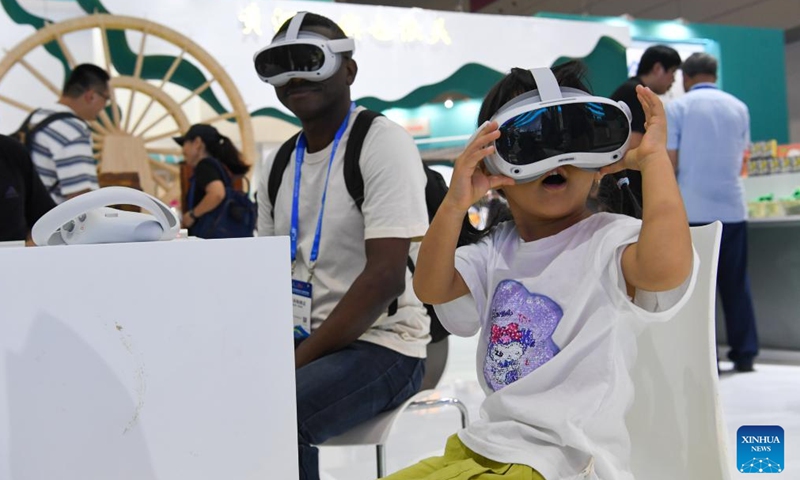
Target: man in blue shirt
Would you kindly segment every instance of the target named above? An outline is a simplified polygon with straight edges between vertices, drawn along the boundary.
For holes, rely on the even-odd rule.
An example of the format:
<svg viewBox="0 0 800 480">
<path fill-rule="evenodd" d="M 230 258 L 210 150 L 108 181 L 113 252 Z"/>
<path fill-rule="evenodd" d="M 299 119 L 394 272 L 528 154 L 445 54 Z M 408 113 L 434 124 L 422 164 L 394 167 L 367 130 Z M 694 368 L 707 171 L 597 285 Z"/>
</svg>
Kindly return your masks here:
<svg viewBox="0 0 800 480">
<path fill-rule="evenodd" d="M 667 104 L 668 132 L 667 148 L 675 169 L 690 223 L 694 225 L 706 224 L 718 220 L 723 223 L 717 282 L 723 308 L 728 343 L 731 349 L 728 355 L 738 372 L 753 371 L 753 360 L 758 352 L 758 340 L 747 269 L 746 205 L 744 188 L 740 174 L 745 153 L 750 141 L 749 113 L 745 104 L 730 94 L 723 92 L 716 86 L 717 74 L 717 60 L 707 53 L 695 53 L 686 59 L 682 66 L 685 95 Z"/>
</svg>

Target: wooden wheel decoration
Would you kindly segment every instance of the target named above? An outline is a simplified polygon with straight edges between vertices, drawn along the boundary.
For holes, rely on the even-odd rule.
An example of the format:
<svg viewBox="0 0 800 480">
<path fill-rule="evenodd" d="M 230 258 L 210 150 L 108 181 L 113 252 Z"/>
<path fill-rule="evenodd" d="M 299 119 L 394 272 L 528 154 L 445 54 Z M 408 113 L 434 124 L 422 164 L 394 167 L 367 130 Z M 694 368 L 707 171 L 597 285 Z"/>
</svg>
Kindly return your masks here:
<svg viewBox="0 0 800 480">
<path fill-rule="evenodd" d="M 207 52 L 187 37 L 162 25 L 141 18 L 103 14 L 95 14 L 45 26 L 7 52 L 0 62 L 0 102 L 28 112 L 39 106 L 27 105 L 2 92 L 2 81 L 13 68 L 22 68 L 37 82 L 43 85 L 58 98 L 62 92 L 31 62 L 30 55 L 35 49 L 56 41 L 71 69 L 78 64 L 65 39 L 69 34 L 100 30 L 106 71 L 111 73 L 110 108 L 102 112 L 91 124 L 96 155 L 101 173 L 138 173 L 141 188 L 169 203 L 180 198 L 180 174 L 178 166 L 157 159 L 166 155 L 181 156 L 181 150 L 171 139 L 187 130 L 191 123 L 206 123 L 215 125 L 225 134 L 237 140 L 246 162 L 252 165 L 256 157 L 252 124 L 243 99 L 223 67 Z M 115 74 L 107 32 L 124 31 L 128 40 L 130 32 L 137 32 L 140 37 L 134 70 L 130 75 Z M 159 54 L 173 55 L 174 60 L 161 79 L 143 79 L 142 74 L 148 41 L 158 43 Z M 171 79 L 183 61 L 205 69 L 206 81 L 192 91 L 178 87 Z M 213 113 L 196 119 L 198 98 L 216 83 L 219 87 L 215 93 L 223 92 L 231 110 L 220 115 L 210 108 L 203 109 Z M 239 136 L 227 133 L 233 118 Z M 174 52 L 164 54 L 165 46 Z"/>
</svg>

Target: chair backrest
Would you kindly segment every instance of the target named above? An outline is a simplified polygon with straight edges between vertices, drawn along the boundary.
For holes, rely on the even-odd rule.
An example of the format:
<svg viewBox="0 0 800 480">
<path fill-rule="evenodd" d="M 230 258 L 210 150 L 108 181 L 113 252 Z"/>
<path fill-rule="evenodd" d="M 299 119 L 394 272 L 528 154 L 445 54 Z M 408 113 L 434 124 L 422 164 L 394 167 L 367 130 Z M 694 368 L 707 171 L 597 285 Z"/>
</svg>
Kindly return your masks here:
<svg viewBox="0 0 800 480">
<path fill-rule="evenodd" d="M 719 222 L 691 229 L 692 241 L 701 261 L 694 290 L 687 302 L 672 320 L 649 326 L 638 338 L 638 356 L 632 372 L 636 397 L 626 420 L 631 438 L 632 469 L 635 478 L 645 478 L 649 480 L 700 479 L 728 480 L 730 476 L 726 446 L 727 435 L 719 400 L 715 337 L 715 309 L 717 263 L 722 226 Z"/>
</svg>

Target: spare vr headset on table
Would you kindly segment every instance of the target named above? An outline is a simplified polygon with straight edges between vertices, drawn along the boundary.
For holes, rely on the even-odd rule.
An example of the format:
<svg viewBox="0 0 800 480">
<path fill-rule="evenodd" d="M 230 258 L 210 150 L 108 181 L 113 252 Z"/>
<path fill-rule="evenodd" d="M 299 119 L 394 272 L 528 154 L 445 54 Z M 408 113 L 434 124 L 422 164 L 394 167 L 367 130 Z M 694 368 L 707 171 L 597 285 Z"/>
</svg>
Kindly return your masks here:
<svg viewBox="0 0 800 480">
<path fill-rule="evenodd" d="M 571 165 L 584 169 L 595 170 L 620 160 L 629 146 L 631 113 L 629 107 L 623 102 L 616 102 L 607 98 L 593 96 L 581 90 L 559 86 L 550 68 L 536 68 L 531 70 L 538 89 L 516 97 L 501 107 L 490 121 L 495 121 L 499 124 L 500 137 L 494 142 L 495 152 L 483 160 L 487 168 L 493 174 L 499 174 L 512 178 L 518 183 L 530 182 L 563 165 Z"/>
<path fill-rule="evenodd" d="M 353 52 L 355 48 L 354 40 L 350 38 L 338 39 L 330 39 L 322 35 L 306 31 L 299 31 L 306 12 L 299 12 L 292 19 L 285 34 L 277 35 L 270 44 L 257 52 L 254 56 L 254 61 L 256 72 L 261 80 L 276 87 L 284 86 L 291 79 L 296 78 L 319 82 L 329 78 L 341 67 L 341 54 L 347 52 Z"/>
</svg>

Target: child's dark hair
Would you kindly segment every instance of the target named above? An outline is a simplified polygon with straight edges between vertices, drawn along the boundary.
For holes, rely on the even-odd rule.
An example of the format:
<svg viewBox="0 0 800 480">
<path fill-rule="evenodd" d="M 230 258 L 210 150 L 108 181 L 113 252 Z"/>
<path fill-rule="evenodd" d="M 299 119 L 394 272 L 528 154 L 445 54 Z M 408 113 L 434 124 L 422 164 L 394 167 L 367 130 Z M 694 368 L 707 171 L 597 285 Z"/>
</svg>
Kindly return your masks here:
<svg viewBox="0 0 800 480">
<path fill-rule="evenodd" d="M 487 94 L 481 106 L 478 117 L 478 126 L 489 119 L 505 104 L 520 95 L 537 88 L 533 75 L 528 69 L 513 68 L 510 73 L 493 86 Z M 590 198 L 590 206 L 593 210 L 624 214 L 640 218 L 642 211 L 625 181 L 619 182 L 624 176 L 624 171 L 618 174 L 604 176 L 598 187 L 596 198 Z M 574 88 L 591 93 L 586 81 L 586 67 L 581 61 L 571 61 L 552 68 L 559 86 Z M 479 230 L 471 225 L 466 218 L 463 225 L 460 244 L 473 243 L 488 234 L 499 223 L 512 218 L 506 205 L 504 212 L 497 212 L 494 218 L 489 220 L 485 229 Z"/>
</svg>

